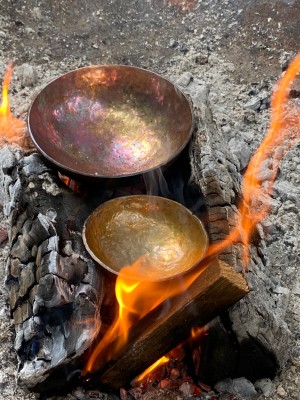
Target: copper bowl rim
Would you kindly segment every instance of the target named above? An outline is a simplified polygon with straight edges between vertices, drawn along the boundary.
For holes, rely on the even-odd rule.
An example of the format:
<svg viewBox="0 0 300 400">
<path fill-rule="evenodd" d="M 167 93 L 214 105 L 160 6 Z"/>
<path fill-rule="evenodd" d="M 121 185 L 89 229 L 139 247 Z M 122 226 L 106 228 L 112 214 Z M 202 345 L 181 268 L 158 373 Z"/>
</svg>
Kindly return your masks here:
<svg viewBox="0 0 300 400">
<path fill-rule="evenodd" d="M 89 215 L 84 223 L 82 233 L 82 237 L 84 245 L 86 249 L 95 262 L 109 272 L 116 276 L 121 276 L 122 274 L 109 266 L 99 259 L 94 253 L 89 246 L 86 239 L 86 234 L 87 224 L 89 220 L 103 205 L 117 200 L 125 197 L 128 199 L 137 197 L 152 198 L 163 200 L 169 203 L 173 203 L 177 207 L 183 209 L 195 219 L 201 228 L 205 239 L 205 244 L 203 254 L 201 258 L 197 262 L 190 266 L 186 271 L 180 272 L 168 277 L 164 277 L 160 279 L 155 279 L 155 282 L 161 282 L 166 281 L 180 277 L 189 273 L 194 269 L 205 259 L 207 251 L 209 244 L 209 240 L 207 232 L 202 221 L 190 210 L 180 203 L 170 199 L 161 196 L 147 195 L 130 195 L 111 199 L 103 203 L 99 206 Z M 146 278 L 145 281 L 152 280 Z"/>
<path fill-rule="evenodd" d="M 123 64 L 101 64 L 97 65 L 92 65 L 72 70 L 53 79 L 44 85 L 34 97 L 28 110 L 27 121 L 28 130 L 32 141 L 39 152 L 51 163 L 58 167 L 63 172 L 72 174 L 72 176 L 81 176 L 86 178 L 99 180 L 102 179 L 113 179 L 126 178 L 148 173 L 169 164 L 172 161 L 180 154 L 187 145 L 191 137 L 195 127 L 195 118 L 192 103 L 188 97 L 179 87 L 179 86 L 167 78 L 155 72 L 142 68 L 134 66 L 130 66 Z M 187 134 L 184 142 L 168 159 L 152 168 L 145 170 L 127 174 L 103 175 L 97 175 L 80 171 L 62 164 L 51 157 L 39 146 L 31 129 L 30 120 L 31 110 L 35 102 L 44 89 L 61 78 L 82 70 L 96 68 L 100 68 L 102 67 L 123 67 L 127 69 L 140 70 L 154 75 L 170 83 L 186 100 L 189 106 L 191 114 L 191 127 L 189 133 Z"/>
</svg>

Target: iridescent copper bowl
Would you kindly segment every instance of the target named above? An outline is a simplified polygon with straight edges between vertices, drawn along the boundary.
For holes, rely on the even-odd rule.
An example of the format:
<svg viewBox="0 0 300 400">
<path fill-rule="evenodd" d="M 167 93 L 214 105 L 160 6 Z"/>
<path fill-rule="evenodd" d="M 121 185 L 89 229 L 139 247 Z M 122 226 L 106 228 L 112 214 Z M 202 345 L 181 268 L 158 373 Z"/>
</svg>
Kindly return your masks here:
<svg viewBox="0 0 300 400">
<path fill-rule="evenodd" d="M 144 280 L 161 280 L 171 278 L 188 271 L 199 263 L 206 251 L 208 240 L 207 235 L 201 221 L 182 205 L 162 197 L 137 195 L 117 198 L 109 201 L 98 207 L 86 220 L 83 231 L 83 238 L 86 248 L 95 261 L 114 274 L 119 274 L 122 268 L 133 264 L 138 265 L 139 273 Z"/>
<path fill-rule="evenodd" d="M 29 131 L 36 148 L 60 170 L 68 175 L 83 177 L 116 178 L 140 174 L 155 169 L 168 163 L 182 151 L 191 136 L 193 125 L 193 112 L 189 101 L 181 91 L 171 82 L 155 73 L 135 67 L 112 65 L 105 66 L 91 66 L 70 72 L 49 83 L 35 98 L 30 108 L 28 118 Z"/>
</svg>

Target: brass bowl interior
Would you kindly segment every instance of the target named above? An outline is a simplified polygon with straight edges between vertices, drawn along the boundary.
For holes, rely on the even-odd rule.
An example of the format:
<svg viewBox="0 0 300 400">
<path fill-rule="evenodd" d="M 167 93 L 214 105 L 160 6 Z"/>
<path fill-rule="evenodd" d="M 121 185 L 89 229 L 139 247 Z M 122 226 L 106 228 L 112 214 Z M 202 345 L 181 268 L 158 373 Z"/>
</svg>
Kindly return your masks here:
<svg viewBox="0 0 300 400">
<path fill-rule="evenodd" d="M 83 237 L 86 248 L 97 262 L 114 274 L 119 274 L 122 267 L 131 265 L 138 262 L 144 280 L 163 280 L 186 272 L 199 263 L 206 251 L 208 239 L 206 233 L 200 220 L 181 204 L 161 197 L 137 195 L 118 198 L 108 201 L 97 208 L 87 219 L 83 231 Z"/>
<path fill-rule="evenodd" d="M 183 93 L 171 82 L 155 73 L 140 68 L 118 65 L 104 65 L 87 67 L 70 72 L 56 79 L 43 88 L 33 101 L 28 114 L 28 125 L 30 134 L 36 147 L 47 159 L 65 172 L 74 175 L 104 178 L 114 178 L 135 175 L 146 172 L 166 164 L 178 155 L 188 142 L 193 128 L 193 115 L 190 103 Z"/>
</svg>

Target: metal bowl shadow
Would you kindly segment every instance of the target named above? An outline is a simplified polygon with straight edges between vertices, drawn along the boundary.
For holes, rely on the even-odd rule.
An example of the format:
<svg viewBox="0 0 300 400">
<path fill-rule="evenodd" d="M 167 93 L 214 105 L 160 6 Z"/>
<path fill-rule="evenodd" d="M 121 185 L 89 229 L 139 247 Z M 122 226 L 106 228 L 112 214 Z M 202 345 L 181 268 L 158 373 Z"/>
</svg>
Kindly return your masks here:
<svg viewBox="0 0 300 400">
<path fill-rule="evenodd" d="M 89 216 L 84 225 L 83 232 L 83 240 L 86 248 L 95 261 L 112 273 L 118 275 L 123 267 L 135 265 L 135 274 L 139 276 L 144 280 L 150 280 L 159 281 L 175 277 L 189 271 L 200 262 L 206 252 L 208 241 L 208 237 L 200 220 L 181 204 L 165 198 L 155 196 L 137 195 L 117 198 L 102 204 Z"/>
<path fill-rule="evenodd" d="M 180 153 L 188 142 L 192 133 L 194 121 L 191 104 L 185 95 L 171 82 L 155 73 L 135 67 L 115 65 L 85 67 L 68 73 L 54 80 L 44 87 L 32 102 L 28 115 L 28 126 L 31 137 L 38 150 L 53 164 L 64 173 L 70 176 L 93 178 L 117 178 L 135 175 L 150 171 L 168 163 Z"/>
</svg>

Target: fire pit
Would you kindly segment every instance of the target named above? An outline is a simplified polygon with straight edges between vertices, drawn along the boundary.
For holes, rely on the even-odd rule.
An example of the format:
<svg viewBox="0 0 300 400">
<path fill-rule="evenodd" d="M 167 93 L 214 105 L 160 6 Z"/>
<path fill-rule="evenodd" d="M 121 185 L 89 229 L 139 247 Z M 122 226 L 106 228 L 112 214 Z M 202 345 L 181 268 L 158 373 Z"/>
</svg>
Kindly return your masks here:
<svg viewBox="0 0 300 400">
<path fill-rule="evenodd" d="M 96 178 L 114 178 L 140 174 L 167 164 L 178 155 L 188 142 L 193 128 L 193 115 L 190 103 L 183 93 L 172 83 L 159 75 L 139 68 L 124 66 L 110 65 L 108 66 L 91 66 L 67 73 L 48 84 L 36 97 L 29 110 L 28 123 L 30 134 L 38 150 L 53 164 L 69 176 Z"/>
<path fill-rule="evenodd" d="M 82 203 L 82 195 L 64 193 L 52 172 L 35 156 L 21 159 L 17 170 L 13 172 L 13 184 L 9 183 L 9 195 L 18 198 L 5 208 L 14 229 L 11 234 L 11 254 L 8 264 L 8 281 L 12 287 L 11 306 L 17 329 L 17 349 L 22 361 L 20 377 L 32 387 L 33 383 L 32 367 L 38 361 L 45 370 L 39 373 L 39 384 L 44 386 L 48 371 L 63 366 L 64 360 L 81 356 L 92 340 L 87 343 L 87 334 L 97 335 L 102 328 L 100 320 L 96 332 L 92 329 L 98 313 L 102 318 L 104 307 L 99 308 L 104 296 L 102 290 L 93 290 L 100 287 L 94 277 L 99 271 L 81 251 L 77 234 L 81 227 L 77 222 L 89 200 L 87 195 Z M 94 363 L 86 368 L 87 372 L 99 374 L 101 383 L 116 389 L 126 384 L 148 364 L 153 361 L 149 352 L 155 350 L 155 359 L 177 343 L 170 342 L 170 334 L 176 330 L 175 341 L 185 340 L 187 329 L 193 327 L 195 320 L 195 309 L 199 312 L 198 323 L 203 325 L 246 294 L 248 289 L 241 276 L 226 264 L 214 258 L 208 258 L 202 265 L 198 275 L 193 277 L 188 291 L 170 297 L 170 291 L 167 291 L 168 300 L 151 309 L 128 329 L 128 342 L 108 359 L 108 364 Z M 228 238 L 230 224 L 234 223 L 233 211 L 243 212 L 230 206 L 234 195 L 239 192 L 238 182 L 235 178 L 234 163 L 230 161 L 228 169 L 226 149 L 220 152 L 220 137 L 210 118 L 205 105 L 200 104 L 198 132 L 192 145 L 192 180 L 200 186 L 208 208 L 210 239 L 215 242 L 214 254 L 224 247 L 224 241 L 219 246 L 218 241 Z M 82 332 L 81 326 L 89 322 L 90 328 L 85 337 L 81 335 L 70 342 L 64 331 L 60 333 L 61 321 L 57 313 L 63 310 L 66 316 L 65 326 L 75 326 L 76 336 Z M 53 343 L 63 343 L 60 354 L 52 351 L 52 341 L 42 339 L 53 335 Z M 236 255 L 230 248 L 228 253 L 220 254 L 223 258 Z M 5 174 L 12 172 L 12 166 L 5 166 Z M 73 213 L 75 203 L 78 207 L 78 214 Z M 50 195 L 58 198 L 51 202 Z M 232 239 L 233 249 L 238 248 Z M 103 277 L 99 274 L 97 278 L 101 282 Z M 258 256 L 253 250 L 252 257 Z M 208 132 L 202 131 L 204 125 Z M 124 377 L 124 365 L 127 373 Z M 246 204 L 249 197 L 245 196 Z M 94 361 L 98 362 L 96 354 Z"/>
</svg>

